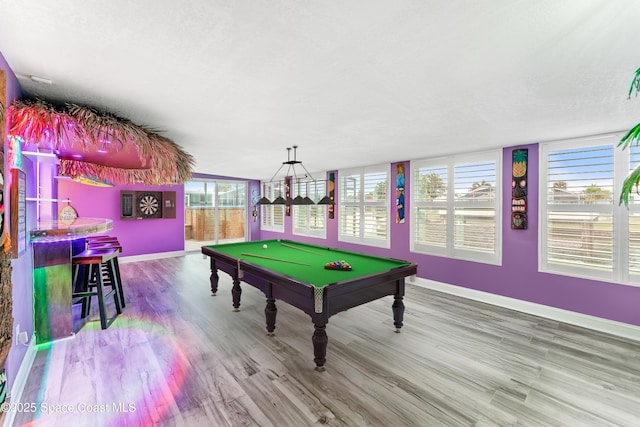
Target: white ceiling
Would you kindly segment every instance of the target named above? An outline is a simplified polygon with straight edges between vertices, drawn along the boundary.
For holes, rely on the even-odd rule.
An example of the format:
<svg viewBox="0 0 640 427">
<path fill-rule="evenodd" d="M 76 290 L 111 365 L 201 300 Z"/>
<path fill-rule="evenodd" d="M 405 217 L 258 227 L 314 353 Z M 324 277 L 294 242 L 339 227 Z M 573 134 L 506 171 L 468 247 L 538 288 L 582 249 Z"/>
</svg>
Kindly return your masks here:
<svg viewBox="0 0 640 427">
<path fill-rule="evenodd" d="M 0 51 L 16 74 L 25 92 L 46 99 L 79 103 L 105 109 L 159 131 L 197 158 L 196 172 L 267 180 L 287 157 L 286 146 L 298 145 L 298 158 L 312 172 L 375 164 L 625 130 L 640 122 L 640 98 L 626 99 L 633 74 L 640 65 L 640 0 L 353 0 L 135 0 L 85 1 L 77 0 L 0 0 Z M 52 85 L 31 82 L 30 74 L 52 80 Z"/>
</svg>

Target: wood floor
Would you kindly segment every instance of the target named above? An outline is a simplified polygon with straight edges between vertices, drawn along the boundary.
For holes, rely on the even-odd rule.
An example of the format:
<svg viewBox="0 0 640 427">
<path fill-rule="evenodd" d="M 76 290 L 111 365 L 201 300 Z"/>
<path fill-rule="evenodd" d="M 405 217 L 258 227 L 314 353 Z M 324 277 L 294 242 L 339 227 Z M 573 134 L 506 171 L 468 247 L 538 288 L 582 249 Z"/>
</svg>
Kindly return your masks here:
<svg viewBox="0 0 640 427">
<path fill-rule="evenodd" d="M 315 372 L 311 341 L 313 327 L 308 316 L 285 303 L 279 302 L 275 337 L 266 336 L 264 325 L 264 296 L 251 286 L 243 285 L 241 312 L 232 312 L 229 276 L 222 274 L 218 297 L 209 296 L 208 261 L 196 254 L 159 260 L 120 264 L 128 303 L 126 309 L 110 328 L 102 332 L 97 321 L 90 322 L 72 339 L 62 341 L 38 352 L 21 403 L 32 405 L 38 412 L 17 414 L 14 425 L 57 426 L 293 426 L 640 426 L 640 343 L 407 285 L 405 325 L 399 334 L 393 332 L 390 296 L 331 317 L 327 330 L 329 338 L 326 372 Z"/>
</svg>

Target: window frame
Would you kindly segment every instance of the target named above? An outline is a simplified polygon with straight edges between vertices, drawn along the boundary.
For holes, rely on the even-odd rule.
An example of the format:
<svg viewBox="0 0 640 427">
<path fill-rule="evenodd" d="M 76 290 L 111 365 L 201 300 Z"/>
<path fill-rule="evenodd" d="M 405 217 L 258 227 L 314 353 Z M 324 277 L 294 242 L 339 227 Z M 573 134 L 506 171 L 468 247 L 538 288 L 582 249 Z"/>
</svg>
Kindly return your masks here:
<svg viewBox="0 0 640 427">
<path fill-rule="evenodd" d="M 285 227 L 285 205 L 274 205 L 270 204 L 268 205 L 260 205 L 261 211 L 260 229 L 266 231 L 284 233 Z M 262 183 L 263 189 L 263 195 L 269 199 L 272 200 L 283 193 L 282 188 L 277 189 L 275 182 Z M 281 224 L 276 224 L 276 218 L 282 218 Z"/>
<path fill-rule="evenodd" d="M 293 235 L 326 239 L 327 225 L 327 210 L 326 205 L 314 205 L 292 205 L 292 233 Z M 326 193 L 326 181 L 308 181 L 304 182 L 293 184 L 294 194 L 299 195 L 303 197 L 308 196 L 317 203 Z M 322 216 L 322 228 L 315 229 L 311 227 L 314 218 Z M 304 215 L 304 228 L 298 226 L 298 216 Z M 319 188 L 324 184 L 324 189 L 319 193 L 323 193 L 318 197 Z M 319 214 L 313 214 L 311 209 L 320 210 Z M 312 190 L 308 187 L 312 186 L 317 187 Z M 317 200 L 310 196 L 315 195 Z"/>
<path fill-rule="evenodd" d="M 410 247 L 411 252 L 454 259 L 497 265 L 502 265 L 502 189 L 503 185 L 502 180 L 502 150 L 491 150 L 443 157 L 419 159 L 411 161 L 411 214 Z M 481 252 L 466 248 L 456 247 L 456 210 L 463 208 L 489 208 L 494 210 L 494 252 Z M 455 172 L 457 166 L 472 164 L 488 163 L 495 163 L 495 174 L 494 197 L 493 202 L 468 202 L 456 200 L 456 187 Z M 445 227 L 444 246 L 439 246 L 426 244 L 417 241 L 418 212 L 420 208 L 436 209 L 445 211 L 447 220 Z M 421 168 L 437 168 L 446 169 L 446 199 L 438 201 L 420 201 L 416 195 L 420 188 L 416 178 Z"/>
<path fill-rule="evenodd" d="M 615 133 L 591 137 L 541 143 L 539 151 L 540 158 L 539 165 L 539 196 L 538 267 L 539 272 L 569 276 L 594 280 L 601 280 L 640 287 L 640 273 L 634 273 L 630 271 L 629 249 L 630 229 L 629 223 L 633 214 L 640 215 L 640 202 L 634 202 L 630 200 L 628 207 L 618 202 L 623 182 L 629 174 L 632 153 L 638 156 L 638 148 L 629 148 L 623 150 L 617 146 L 623 134 Z M 548 184 L 549 154 L 555 152 L 572 149 L 587 149 L 601 146 L 610 146 L 613 152 L 612 166 L 613 170 L 613 189 L 612 200 L 610 204 L 584 204 L 584 209 L 580 209 L 580 205 L 560 206 L 565 209 L 580 212 L 592 211 L 610 213 L 613 222 L 612 227 L 612 265 L 611 270 L 599 270 L 593 267 L 563 266 L 549 262 L 547 251 L 548 243 L 547 231 L 548 227 L 548 218 L 546 212 L 558 204 L 549 203 L 547 191 Z"/>
<path fill-rule="evenodd" d="M 390 230 L 391 226 L 390 203 L 391 176 L 389 163 L 382 165 L 376 165 L 359 168 L 344 169 L 338 171 L 338 241 L 382 248 L 390 248 Z M 385 217 L 385 235 L 384 239 L 366 237 L 365 224 L 366 226 L 365 213 L 369 208 L 383 208 Z M 386 174 L 385 200 L 365 200 L 364 184 L 366 175 Z M 347 208 L 355 208 L 358 212 L 362 220 L 360 220 L 358 236 L 343 234 L 343 223 Z M 357 200 L 345 200 L 343 180 L 350 176 L 359 175 L 360 179 Z"/>
</svg>

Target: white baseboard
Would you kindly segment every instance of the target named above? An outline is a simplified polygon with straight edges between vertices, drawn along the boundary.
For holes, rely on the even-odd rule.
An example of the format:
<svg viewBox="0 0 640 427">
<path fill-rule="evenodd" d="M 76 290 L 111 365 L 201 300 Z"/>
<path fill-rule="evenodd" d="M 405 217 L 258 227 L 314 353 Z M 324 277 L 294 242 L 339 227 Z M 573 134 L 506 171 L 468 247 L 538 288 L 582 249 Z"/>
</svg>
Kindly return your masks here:
<svg viewBox="0 0 640 427">
<path fill-rule="evenodd" d="M 32 336 L 28 347 L 11 388 L 10 395 L 10 402 L 21 402 L 22 395 L 37 352 L 37 349 L 35 336 Z M 13 425 L 17 411 L 8 411 L 3 423 L 3 427 L 10 427 Z"/>
<path fill-rule="evenodd" d="M 177 251 L 158 253 L 146 254 L 130 256 L 124 256 L 118 257 L 120 263 L 125 263 L 143 261 L 174 257 L 186 255 L 186 251 Z"/>
<path fill-rule="evenodd" d="M 458 286 L 416 277 L 412 277 L 408 282 L 418 286 L 466 298 L 538 316 L 557 321 L 611 334 L 640 342 L 640 327 L 633 325 L 552 307 L 508 297 L 502 296 Z"/>
</svg>

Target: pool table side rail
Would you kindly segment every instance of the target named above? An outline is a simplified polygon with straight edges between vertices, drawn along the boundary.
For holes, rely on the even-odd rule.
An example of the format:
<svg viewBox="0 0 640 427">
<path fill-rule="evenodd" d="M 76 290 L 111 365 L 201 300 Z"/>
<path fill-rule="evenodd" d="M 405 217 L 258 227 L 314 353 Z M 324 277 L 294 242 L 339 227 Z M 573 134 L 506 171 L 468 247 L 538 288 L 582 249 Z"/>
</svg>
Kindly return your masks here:
<svg viewBox="0 0 640 427">
<path fill-rule="evenodd" d="M 401 264 L 408 264 L 408 261 L 391 257 L 385 257 L 358 252 L 340 249 L 334 247 L 324 246 L 307 243 L 281 239 L 269 239 L 271 240 L 266 240 L 250 242 L 237 242 L 206 246 L 202 246 L 202 252 L 205 253 L 205 249 L 221 254 L 225 252 L 215 250 L 211 247 L 220 247 L 220 248 L 244 245 L 247 243 L 255 243 L 261 246 L 262 244 L 283 243 L 295 246 L 302 246 L 317 250 L 325 250 L 333 252 L 338 252 L 344 254 L 345 257 L 349 257 L 355 253 L 358 255 L 374 259 L 379 259 L 386 262 L 391 261 Z"/>
<path fill-rule="evenodd" d="M 232 276 L 237 273 L 239 273 L 238 268 L 245 274 L 248 272 L 256 272 L 265 277 L 273 277 L 276 279 L 283 276 L 288 278 L 290 280 L 306 287 L 313 288 L 315 285 L 303 282 L 291 276 L 281 273 L 274 272 L 267 268 L 251 262 L 243 258 L 237 258 L 234 256 L 228 255 L 223 252 L 219 252 L 203 246 L 202 252 L 216 261 L 220 261 L 229 268 L 220 268 L 220 263 L 216 262 L 215 264 L 219 270 L 224 271 Z"/>
<path fill-rule="evenodd" d="M 265 295 L 269 295 L 275 289 L 271 284 L 273 283 L 277 285 L 283 284 L 283 277 L 287 277 L 287 282 L 300 286 L 287 286 L 286 290 L 276 291 L 273 296 L 277 299 L 281 299 L 299 308 L 304 309 L 286 299 L 281 293 L 285 292 L 296 301 L 307 298 L 313 295 L 315 286 L 298 280 L 293 277 L 274 272 L 264 267 L 254 264 L 243 259 L 239 259 L 221 252 L 216 251 L 206 247 L 202 247 L 202 252 L 210 257 L 211 261 L 211 267 L 229 274 L 232 278 L 236 278 L 261 290 Z"/>
<path fill-rule="evenodd" d="M 355 253 L 359 256 L 363 256 L 372 259 L 378 259 L 382 261 L 387 262 L 391 261 L 398 264 L 405 265 L 409 265 L 413 263 L 402 259 L 390 257 L 384 257 L 376 255 L 369 254 L 340 249 L 335 247 L 321 246 L 310 244 L 286 240 L 280 240 L 280 243 L 284 243 L 291 244 L 297 246 L 308 246 L 309 248 L 324 249 L 328 251 L 335 252 L 343 253 L 345 258 L 349 258 L 351 256 Z"/>
<path fill-rule="evenodd" d="M 405 278 L 417 274 L 417 264 L 409 264 L 396 267 L 377 274 L 373 274 L 325 287 L 327 300 L 325 304 L 327 315 L 330 316 L 337 313 L 362 304 L 367 303 L 385 296 L 397 295 L 403 297 L 405 290 Z"/>
</svg>

